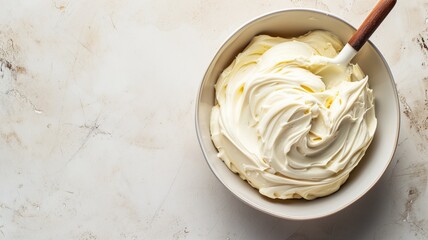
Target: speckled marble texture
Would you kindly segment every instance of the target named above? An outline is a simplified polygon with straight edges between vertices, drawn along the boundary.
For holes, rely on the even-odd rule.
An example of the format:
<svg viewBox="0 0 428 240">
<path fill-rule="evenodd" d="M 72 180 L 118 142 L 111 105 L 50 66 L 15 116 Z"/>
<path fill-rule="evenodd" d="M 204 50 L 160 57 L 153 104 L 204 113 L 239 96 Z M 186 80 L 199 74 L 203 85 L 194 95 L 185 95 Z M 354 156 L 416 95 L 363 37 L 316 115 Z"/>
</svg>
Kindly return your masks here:
<svg viewBox="0 0 428 240">
<path fill-rule="evenodd" d="M 231 32 L 248 20 L 270 11 L 293 7 L 310 7 L 332 12 L 358 27 L 377 0 L 297 0 L 237 1 L 215 0 L 156 1 L 84 0 L 17 0 L 0 2 L 0 239 L 75 239 L 82 240 L 119 239 L 128 240 L 151 239 L 399 239 L 428 239 L 428 193 L 428 0 L 400 1 L 371 39 L 384 55 L 394 74 L 401 101 L 402 123 L 398 149 L 390 166 L 383 178 L 368 194 L 353 205 L 334 215 L 323 219 L 299 222 L 277 219 L 253 209 L 236 199 L 211 173 L 201 153 L 194 130 L 194 99 L 204 72 L 216 50 Z"/>
</svg>

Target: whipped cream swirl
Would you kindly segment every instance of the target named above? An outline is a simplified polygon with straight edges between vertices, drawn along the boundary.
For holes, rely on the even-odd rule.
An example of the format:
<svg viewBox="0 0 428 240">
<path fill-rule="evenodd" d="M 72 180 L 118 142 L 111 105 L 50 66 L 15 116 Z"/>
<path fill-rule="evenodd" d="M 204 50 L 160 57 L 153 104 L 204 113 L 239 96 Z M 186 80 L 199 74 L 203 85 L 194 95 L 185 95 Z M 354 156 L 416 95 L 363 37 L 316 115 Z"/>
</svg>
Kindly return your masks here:
<svg viewBox="0 0 428 240">
<path fill-rule="evenodd" d="M 297 38 L 288 39 L 264 35 L 256 36 L 250 43 L 222 73 L 215 86 L 217 103 L 212 109 L 210 126 L 212 139 L 219 152 L 218 155 L 230 169 L 267 197 L 284 199 L 297 198 L 304 198 L 309 200 L 328 195 L 338 190 L 361 159 L 372 140 L 377 124 L 374 108 L 374 100 L 372 92 L 368 85 L 368 79 L 358 65 L 351 64 L 344 66 L 319 61 L 316 56 L 335 57 L 343 46 L 337 36 L 325 31 L 313 31 Z"/>
</svg>

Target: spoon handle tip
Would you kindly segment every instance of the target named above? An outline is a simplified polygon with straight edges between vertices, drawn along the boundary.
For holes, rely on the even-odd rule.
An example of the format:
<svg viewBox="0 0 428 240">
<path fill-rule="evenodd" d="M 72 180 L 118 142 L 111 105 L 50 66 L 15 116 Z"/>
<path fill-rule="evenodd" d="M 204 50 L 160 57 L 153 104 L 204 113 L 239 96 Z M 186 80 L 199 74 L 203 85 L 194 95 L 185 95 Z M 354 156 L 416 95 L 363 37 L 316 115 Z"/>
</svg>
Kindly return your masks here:
<svg viewBox="0 0 428 240">
<path fill-rule="evenodd" d="M 361 48 L 389 13 L 397 2 L 396 0 L 380 0 L 374 8 L 366 18 L 363 23 L 358 29 L 352 36 L 348 42 L 348 44 L 352 46 L 358 52 Z"/>
</svg>

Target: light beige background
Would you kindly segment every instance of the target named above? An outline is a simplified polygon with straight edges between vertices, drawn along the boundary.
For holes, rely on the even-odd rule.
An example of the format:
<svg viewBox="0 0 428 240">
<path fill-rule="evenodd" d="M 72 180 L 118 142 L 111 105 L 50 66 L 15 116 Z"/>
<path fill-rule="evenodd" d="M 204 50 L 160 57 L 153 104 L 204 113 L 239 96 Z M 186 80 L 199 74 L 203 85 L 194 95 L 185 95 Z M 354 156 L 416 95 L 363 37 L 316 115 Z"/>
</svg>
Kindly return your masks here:
<svg viewBox="0 0 428 240">
<path fill-rule="evenodd" d="M 281 0 L 258 1 L 194 0 L 177 1 L 99 0 L 43 0 L 10 1 L 0 0 L 0 239 L 75 239 L 84 240 L 107 239 L 400 239 L 428 239 L 428 194 L 428 0 L 400 1 L 371 39 L 384 55 L 394 74 L 401 101 L 402 125 L 398 149 L 388 171 L 374 189 L 352 206 L 330 217 L 310 221 L 296 222 L 277 219 L 252 209 L 235 198 L 213 175 L 206 164 L 198 145 L 194 128 L 194 100 L 204 71 L 220 45 L 235 29 L 250 19 L 273 10 L 294 7 L 309 7 L 331 12 L 358 26 L 377 1 L 373 0 Z"/>
</svg>

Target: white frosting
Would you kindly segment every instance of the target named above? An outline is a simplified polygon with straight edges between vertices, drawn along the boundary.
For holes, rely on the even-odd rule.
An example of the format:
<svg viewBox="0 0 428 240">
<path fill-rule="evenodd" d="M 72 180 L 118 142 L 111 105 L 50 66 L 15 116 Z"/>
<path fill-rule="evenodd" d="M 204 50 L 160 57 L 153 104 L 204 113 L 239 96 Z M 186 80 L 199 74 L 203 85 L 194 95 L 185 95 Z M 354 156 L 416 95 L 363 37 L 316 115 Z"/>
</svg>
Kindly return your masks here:
<svg viewBox="0 0 428 240">
<path fill-rule="evenodd" d="M 357 65 L 342 66 L 330 63 L 320 62 L 318 55 L 334 58 L 343 46 L 336 36 L 326 31 L 314 31 L 298 38 L 288 39 L 263 35 L 255 37 L 247 47 L 223 72 L 215 85 L 217 105 L 213 107 L 211 117 L 211 131 L 212 139 L 219 152 L 218 155 L 229 168 L 267 197 L 284 199 L 299 198 L 312 199 L 328 195 L 338 190 L 363 156 L 373 137 L 377 123 L 375 116 L 372 91 L 368 86 L 368 78 Z"/>
</svg>

